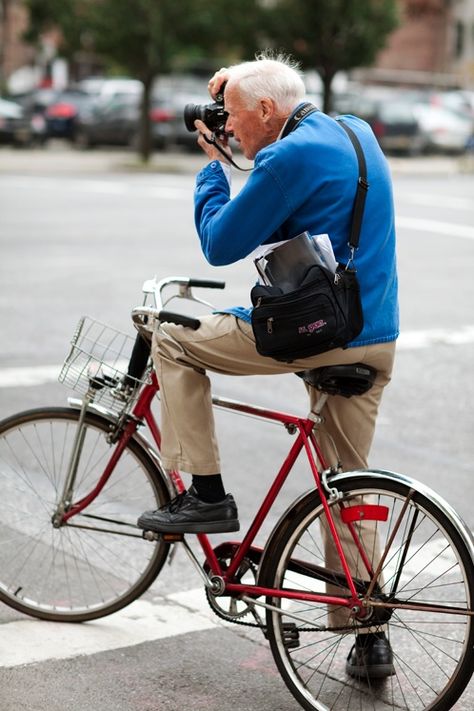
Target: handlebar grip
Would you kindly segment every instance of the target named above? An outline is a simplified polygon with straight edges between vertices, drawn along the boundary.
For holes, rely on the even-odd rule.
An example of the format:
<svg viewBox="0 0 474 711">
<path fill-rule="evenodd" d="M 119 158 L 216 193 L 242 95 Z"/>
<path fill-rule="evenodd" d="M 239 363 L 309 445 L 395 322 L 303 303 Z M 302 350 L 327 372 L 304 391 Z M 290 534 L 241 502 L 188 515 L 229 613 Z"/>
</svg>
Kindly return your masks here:
<svg viewBox="0 0 474 711">
<path fill-rule="evenodd" d="M 129 378 L 140 380 L 142 377 L 148 362 L 151 347 L 150 343 L 139 334 L 138 334 L 135 341 L 129 363 L 126 380 Z M 135 381 L 127 381 L 129 383 Z"/>
<path fill-rule="evenodd" d="M 161 322 L 168 322 L 187 327 L 191 328 L 193 330 L 197 330 L 201 324 L 199 319 L 181 314 L 171 312 L 164 310 L 159 312 L 158 317 Z"/>
<path fill-rule="evenodd" d="M 206 280 L 200 279 L 190 278 L 188 283 L 190 287 L 199 287 L 208 288 L 225 289 L 225 281 Z"/>
</svg>

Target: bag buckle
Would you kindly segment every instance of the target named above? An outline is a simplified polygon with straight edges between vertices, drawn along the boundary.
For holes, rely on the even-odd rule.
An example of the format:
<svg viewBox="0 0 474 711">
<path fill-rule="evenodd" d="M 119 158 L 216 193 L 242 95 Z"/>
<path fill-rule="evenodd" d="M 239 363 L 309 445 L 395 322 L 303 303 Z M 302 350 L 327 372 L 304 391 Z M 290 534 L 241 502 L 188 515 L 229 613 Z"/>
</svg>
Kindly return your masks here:
<svg viewBox="0 0 474 711">
<path fill-rule="evenodd" d="M 345 267 L 345 271 L 347 271 L 351 266 L 354 262 L 355 256 L 355 252 L 357 248 L 348 243 L 348 245 L 350 249 L 350 254 L 349 259 Z"/>
</svg>

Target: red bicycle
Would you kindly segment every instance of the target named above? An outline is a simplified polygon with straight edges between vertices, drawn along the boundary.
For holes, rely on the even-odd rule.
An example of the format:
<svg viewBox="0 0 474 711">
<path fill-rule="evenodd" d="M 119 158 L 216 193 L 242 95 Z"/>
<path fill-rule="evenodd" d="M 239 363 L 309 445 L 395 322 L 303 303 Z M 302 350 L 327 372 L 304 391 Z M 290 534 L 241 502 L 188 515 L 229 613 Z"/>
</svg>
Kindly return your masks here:
<svg viewBox="0 0 474 711">
<path fill-rule="evenodd" d="M 214 406 L 281 424 L 295 439 L 243 540 L 213 543 L 208 535 L 196 535 L 204 556 L 201 563 L 183 535 L 142 534 L 135 522 L 143 510 L 164 505 L 185 487 L 178 472 L 166 474 L 160 462 L 160 430 L 151 408 L 160 386 L 150 366 L 148 338 L 157 320 L 172 320 L 196 328 L 198 320 L 162 310 L 172 297 L 195 299 L 192 287 L 223 287 L 222 283 L 180 278 L 145 282 L 145 304 L 131 312 L 139 333 L 136 339 L 89 318 L 81 319 L 59 379 L 82 394 L 82 399 L 69 399 L 69 407 L 39 408 L 11 416 L 0 423 L 0 600 L 20 611 L 47 620 L 79 622 L 98 618 L 119 610 L 143 594 L 160 573 L 172 545 L 183 546 L 201 576 L 210 605 L 219 618 L 260 628 L 269 642 L 278 670 L 302 708 L 319 710 L 390 709 L 447 711 L 459 699 L 473 672 L 474 545 L 469 532 L 454 510 L 433 491 L 405 476 L 386 471 L 343 472 L 326 464 L 316 438 L 325 400 L 352 385 L 370 387 L 369 371 L 363 366 L 326 368 L 317 385 L 324 392 L 318 412 L 306 418 L 217 397 Z M 382 681 L 346 676 L 345 660 L 358 632 L 384 630 L 393 648 L 395 673 Z M 256 536 L 298 457 L 305 457 L 315 487 L 301 495 L 278 521 L 263 547 L 255 545 Z M 162 303 L 168 288 L 177 289 Z"/>
</svg>

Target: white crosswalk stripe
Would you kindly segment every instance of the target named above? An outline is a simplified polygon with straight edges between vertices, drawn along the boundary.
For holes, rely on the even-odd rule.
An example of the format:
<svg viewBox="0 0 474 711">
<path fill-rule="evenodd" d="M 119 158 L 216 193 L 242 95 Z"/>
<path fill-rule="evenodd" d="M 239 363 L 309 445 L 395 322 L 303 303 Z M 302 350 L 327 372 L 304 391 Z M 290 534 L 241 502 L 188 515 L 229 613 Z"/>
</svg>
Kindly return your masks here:
<svg viewBox="0 0 474 711">
<path fill-rule="evenodd" d="M 143 599 L 135 601 L 122 610 L 102 619 L 80 625 L 67 623 L 48 622 L 31 618 L 8 622 L 0 626 L 2 642 L 0 649 L 0 667 L 10 667 L 46 661 L 50 659 L 62 659 L 91 654 L 135 645 L 145 642 L 213 628 L 219 625 L 219 619 L 213 615 L 206 601 L 203 587 L 197 589 L 170 595 L 150 602 Z"/>
<path fill-rule="evenodd" d="M 436 345 L 460 346 L 474 343 L 474 325 L 469 325 L 455 330 L 447 329 L 437 329 L 402 332 L 397 342 L 397 351 L 406 351 L 432 347 Z M 60 370 L 60 365 L 39 365 L 31 366 L 0 368 L 0 388 L 11 388 L 42 385 L 57 380 Z"/>
</svg>

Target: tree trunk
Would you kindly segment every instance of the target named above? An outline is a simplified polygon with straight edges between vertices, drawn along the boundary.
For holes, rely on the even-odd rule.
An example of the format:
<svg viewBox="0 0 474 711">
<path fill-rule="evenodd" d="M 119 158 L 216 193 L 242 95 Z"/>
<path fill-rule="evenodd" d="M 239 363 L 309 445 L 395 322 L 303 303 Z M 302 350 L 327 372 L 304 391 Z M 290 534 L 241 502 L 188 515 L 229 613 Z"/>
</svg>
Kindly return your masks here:
<svg viewBox="0 0 474 711">
<path fill-rule="evenodd" d="M 7 57 L 7 52 L 6 48 L 9 38 L 9 32 L 11 35 L 10 24 L 10 17 L 9 10 L 10 0 L 0 0 L 0 94 L 6 93 L 7 85 L 7 69 L 6 65 Z"/>
<path fill-rule="evenodd" d="M 326 69 L 321 69 L 320 74 L 323 86 L 323 105 L 322 109 L 324 113 L 329 114 L 332 109 L 332 88 L 331 88 L 335 73 L 334 71 Z"/>
<path fill-rule="evenodd" d="M 143 88 L 141 107 L 139 138 L 139 156 L 144 163 L 148 163 L 150 159 L 152 152 L 151 122 L 150 118 L 151 100 L 152 88 L 154 77 L 153 75 L 148 75 L 142 78 Z"/>
</svg>

